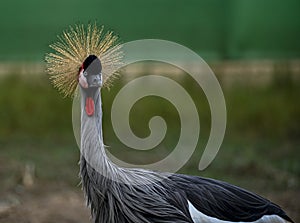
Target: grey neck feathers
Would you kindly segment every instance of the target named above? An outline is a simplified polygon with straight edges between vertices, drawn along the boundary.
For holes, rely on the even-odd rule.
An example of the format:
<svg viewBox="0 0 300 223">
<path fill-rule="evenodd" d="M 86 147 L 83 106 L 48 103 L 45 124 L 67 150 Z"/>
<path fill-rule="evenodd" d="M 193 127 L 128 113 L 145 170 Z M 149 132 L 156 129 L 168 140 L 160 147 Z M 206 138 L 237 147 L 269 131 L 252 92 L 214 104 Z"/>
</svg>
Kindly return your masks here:
<svg viewBox="0 0 300 223">
<path fill-rule="evenodd" d="M 123 168 L 119 167 L 110 161 L 106 154 L 105 150 L 105 146 L 103 141 L 102 124 L 102 114 L 101 95 L 99 89 L 95 94 L 94 98 L 95 106 L 95 112 L 93 116 L 88 116 L 85 111 L 85 97 L 82 91 L 81 108 L 81 152 L 82 158 L 84 158 L 89 166 L 94 169 L 97 173 L 108 180 L 115 182 L 131 185 L 144 184 L 151 184 L 156 181 L 160 181 L 163 176 L 154 172 L 142 169 L 133 169 Z M 147 176 L 144 175 L 147 173 Z"/>
<path fill-rule="evenodd" d="M 106 154 L 104 145 L 103 141 L 102 124 L 102 115 L 101 100 L 100 91 L 98 90 L 94 94 L 95 111 L 93 116 L 88 116 L 85 111 L 85 96 L 82 91 L 81 110 L 81 154 L 91 168 L 92 168 L 97 172 L 105 177 L 109 178 L 113 180 L 116 176 L 116 172 L 118 172 L 118 167 L 112 163 L 111 163 Z"/>
<path fill-rule="evenodd" d="M 84 190 L 88 205 L 91 209 L 92 216 L 95 223 L 105 222 L 114 223 L 145 223 L 158 222 L 171 223 L 175 222 L 173 217 L 176 217 L 182 213 L 172 206 L 168 205 L 168 201 L 164 197 L 167 193 L 166 186 L 162 187 L 161 181 L 166 179 L 164 175 L 156 172 L 142 169 L 121 168 L 111 162 L 106 155 L 105 148 L 103 141 L 102 126 L 102 116 L 100 91 L 97 91 L 94 96 L 95 108 L 95 112 L 93 116 L 88 116 L 85 111 L 85 95 L 82 91 L 81 104 L 81 149 L 80 172 L 83 190 Z M 163 221 L 159 220 L 162 213 L 162 210 L 164 215 L 169 216 L 170 219 Z"/>
</svg>

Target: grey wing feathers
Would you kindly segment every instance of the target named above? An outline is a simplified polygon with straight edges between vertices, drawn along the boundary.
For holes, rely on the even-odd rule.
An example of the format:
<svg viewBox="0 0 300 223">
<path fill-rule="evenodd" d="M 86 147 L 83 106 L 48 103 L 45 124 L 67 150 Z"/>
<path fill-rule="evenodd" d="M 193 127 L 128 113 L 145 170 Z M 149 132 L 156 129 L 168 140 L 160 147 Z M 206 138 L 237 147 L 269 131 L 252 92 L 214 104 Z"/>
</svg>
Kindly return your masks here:
<svg viewBox="0 0 300 223">
<path fill-rule="evenodd" d="M 237 222 L 241 221 L 246 222 L 250 222 L 255 221 L 265 215 L 277 215 L 289 222 L 293 222 L 279 206 L 264 198 L 256 194 L 236 186 L 224 182 L 206 178 L 175 174 L 170 177 L 176 184 L 176 186 L 182 190 L 184 190 L 188 199 L 197 210 L 211 217 L 214 217 L 223 220 Z"/>
</svg>

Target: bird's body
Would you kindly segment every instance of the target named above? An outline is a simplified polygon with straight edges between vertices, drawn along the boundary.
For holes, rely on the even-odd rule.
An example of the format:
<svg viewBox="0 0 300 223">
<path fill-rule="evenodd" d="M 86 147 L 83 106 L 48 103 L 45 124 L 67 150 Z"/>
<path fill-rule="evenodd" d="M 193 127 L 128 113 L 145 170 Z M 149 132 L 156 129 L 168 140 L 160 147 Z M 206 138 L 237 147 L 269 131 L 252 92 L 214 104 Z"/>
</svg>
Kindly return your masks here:
<svg viewBox="0 0 300 223">
<path fill-rule="evenodd" d="M 163 180 L 158 182 L 146 185 L 130 185 L 109 180 L 101 175 L 95 177 L 98 173 L 94 172 L 90 167 L 85 168 L 84 165 L 89 165 L 81 158 L 81 171 L 84 188 L 88 202 L 92 210 L 93 219 L 95 223 L 105 222 L 120 223 L 180 223 L 218 223 L 241 222 L 270 223 L 277 223 L 292 222 L 290 218 L 284 213 L 279 206 L 259 196 L 224 182 L 198 177 L 174 174 Z M 144 178 L 154 173 L 153 172 L 141 171 L 135 170 L 132 174 L 143 174 Z M 88 172 L 94 176 L 90 180 Z"/>
<path fill-rule="evenodd" d="M 56 52 L 47 55 L 48 71 L 53 84 L 63 93 L 67 96 L 73 96 L 78 83 L 81 96 L 81 143 L 80 174 L 82 181 L 82 186 L 95 223 L 222 223 L 237 222 L 276 223 L 293 222 L 279 206 L 260 196 L 227 183 L 211 179 L 185 175 L 162 173 L 149 170 L 124 168 L 118 166 L 111 162 L 106 154 L 102 133 L 101 89 L 104 84 L 108 84 L 112 76 L 109 72 L 119 65 L 121 58 L 120 45 L 115 45 L 117 37 L 110 32 L 102 36 L 103 28 L 98 29 L 96 25 L 89 25 L 86 30 L 82 25 L 76 26 L 63 34 L 58 42 L 50 45 Z"/>
<path fill-rule="evenodd" d="M 283 223 L 291 220 L 279 206 L 255 194 L 240 188 L 221 181 L 193 176 L 174 174 L 167 174 L 141 169 L 132 169 L 119 167 L 110 161 L 106 154 L 102 134 L 102 121 L 101 94 L 99 90 L 94 91 L 92 96 L 83 89 L 81 93 L 81 149 L 80 174 L 82 178 L 82 184 L 89 205 L 91 209 L 94 222 L 99 223 L 105 222 L 116 223 L 187 223 L 209 222 L 214 223 L 239 222 L 246 222 L 267 223 L 274 222 Z M 94 105 L 94 115 L 89 115 L 86 111 L 87 107 L 86 102 L 89 97 L 93 97 Z"/>
</svg>

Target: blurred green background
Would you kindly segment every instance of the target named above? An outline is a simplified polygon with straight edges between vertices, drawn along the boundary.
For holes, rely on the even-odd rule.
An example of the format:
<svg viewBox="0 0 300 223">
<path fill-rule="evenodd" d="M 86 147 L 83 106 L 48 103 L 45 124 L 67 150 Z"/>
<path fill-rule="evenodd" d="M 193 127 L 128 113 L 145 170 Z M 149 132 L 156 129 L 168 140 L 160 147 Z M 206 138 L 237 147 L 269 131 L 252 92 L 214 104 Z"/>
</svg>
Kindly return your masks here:
<svg viewBox="0 0 300 223">
<path fill-rule="evenodd" d="M 197 52 L 206 59 L 268 58 L 295 58 L 300 56 L 300 21 L 299 17 L 300 3 L 296 0 L 266 0 L 262 1 L 232 0 L 223 1 L 217 0 L 190 0 L 186 2 L 178 0 L 162 0 L 142 1 L 138 0 L 120 1 L 114 0 L 110 1 L 92 0 L 85 2 L 77 0 L 72 1 L 64 0 L 43 1 L 29 0 L 27 1 L 7 1 L 1 5 L 1 14 L 0 59 L 5 60 L 17 59 L 28 60 L 32 59 L 41 61 L 44 53 L 48 51 L 48 44 L 55 40 L 57 34 L 70 25 L 79 22 L 97 21 L 119 34 L 124 42 L 144 38 L 158 38 L 177 42 L 190 48 Z"/>
<path fill-rule="evenodd" d="M 227 128 L 224 142 L 215 160 L 205 171 L 199 172 L 197 166 L 209 135 L 210 127 L 210 113 L 207 99 L 197 84 L 185 73 L 174 79 L 183 86 L 192 97 L 198 110 L 201 123 L 201 133 L 197 149 L 190 161 L 182 168 L 181 172 L 225 180 L 259 193 L 280 204 L 296 222 L 300 220 L 299 198 L 300 194 L 300 108 L 299 104 L 300 88 L 300 0 L 251 0 L 195 0 L 183 1 L 177 0 L 79 1 L 62 0 L 45 1 L 29 0 L 27 1 L 7 1 L 1 4 L 0 25 L 0 179 L 0 222 L 89 222 L 88 212 L 84 207 L 83 197 L 80 190 L 78 172 L 79 151 L 73 135 L 71 115 L 72 103 L 71 99 L 63 99 L 50 84 L 44 70 L 44 56 L 49 50 L 48 45 L 57 40 L 57 36 L 70 25 L 95 21 L 118 34 L 123 42 L 145 38 L 154 38 L 170 40 L 188 47 L 197 53 L 207 61 L 215 73 L 224 92 L 228 115 Z M 115 95 L 130 79 L 126 78 L 133 69 L 136 76 L 149 75 L 153 74 L 152 69 L 159 67 L 164 75 L 172 78 L 172 73 L 168 73 L 171 65 L 150 62 L 143 64 L 131 65 L 124 71 L 111 89 L 103 91 L 104 127 L 105 143 L 111 146 L 111 151 L 120 158 L 128 161 L 145 163 L 160 159 L 167 155 L 176 144 L 180 133 L 179 117 L 175 108 L 166 100 L 155 97 L 148 97 L 138 102 L 131 111 L 130 123 L 134 132 L 141 137 L 149 135 L 148 120 L 155 115 L 162 115 L 168 124 L 168 133 L 162 144 L 147 153 L 133 151 L 122 144 L 115 135 L 111 125 L 110 116 L 111 105 Z"/>
</svg>

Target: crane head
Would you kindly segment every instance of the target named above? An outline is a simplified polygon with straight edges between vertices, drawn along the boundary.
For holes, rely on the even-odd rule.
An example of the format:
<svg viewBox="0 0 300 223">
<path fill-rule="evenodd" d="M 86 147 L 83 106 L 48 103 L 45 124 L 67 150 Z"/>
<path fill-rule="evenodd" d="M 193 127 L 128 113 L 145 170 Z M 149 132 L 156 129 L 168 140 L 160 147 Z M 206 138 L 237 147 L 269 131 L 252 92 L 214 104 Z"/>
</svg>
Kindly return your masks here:
<svg viewBox="0 0 300 223">
<path fill-rule="evenodd" d="M 78 78 L 79 84 L 82 90 L 82 97 L 84 97 L 85 103 L 85 111 L 88 116 L 93 116 L 93 115 L 95 111 L 95 94 L 102 85 L 102 67 L 100 59 L 97 56 L 93 55 L 89 55 L 85 60 L 79 70 Z"/>
<path fill-rule="evenodd" d="M 78 80 L 81 87 L 82 88 L 88 90 L 88 89 L 92 90 L 96 90 L 93 88 L 98 88 L 102 86 L 102 67 L 100 59 L 97 56 L 93 55 L 89 55 L 85 60 L 82 65 L 79 69 Z"/>
<path fill-rule="evenodd" d="M 118 37 L 112 31 L 104 32 L 104 26 L 99 27 L 96 23 L 89 23 L 87 26 L 83 24 L 78 24 L 74 26 L 71 26 L 60 35 L 58 41 L 50 45 L 50 48 L 52 48 L 53 52 L 47 53 L 45 59 L 47 63 L 47 71 L 52 84 L 65 96 L 72 97 L 76 95 L 76 91 L 79 82 L 79 89 L 98 88 L 111 87 L 113 81 L 118 75 L 118 69 L 123 66 L 122 57 L 123 59 L 122 45 L 121 45 Z M 102 68 L 103 66 L 103 71 L 101 74 Z M 79 65 L 80 68 L 78 72 Z"/>
</svg>

